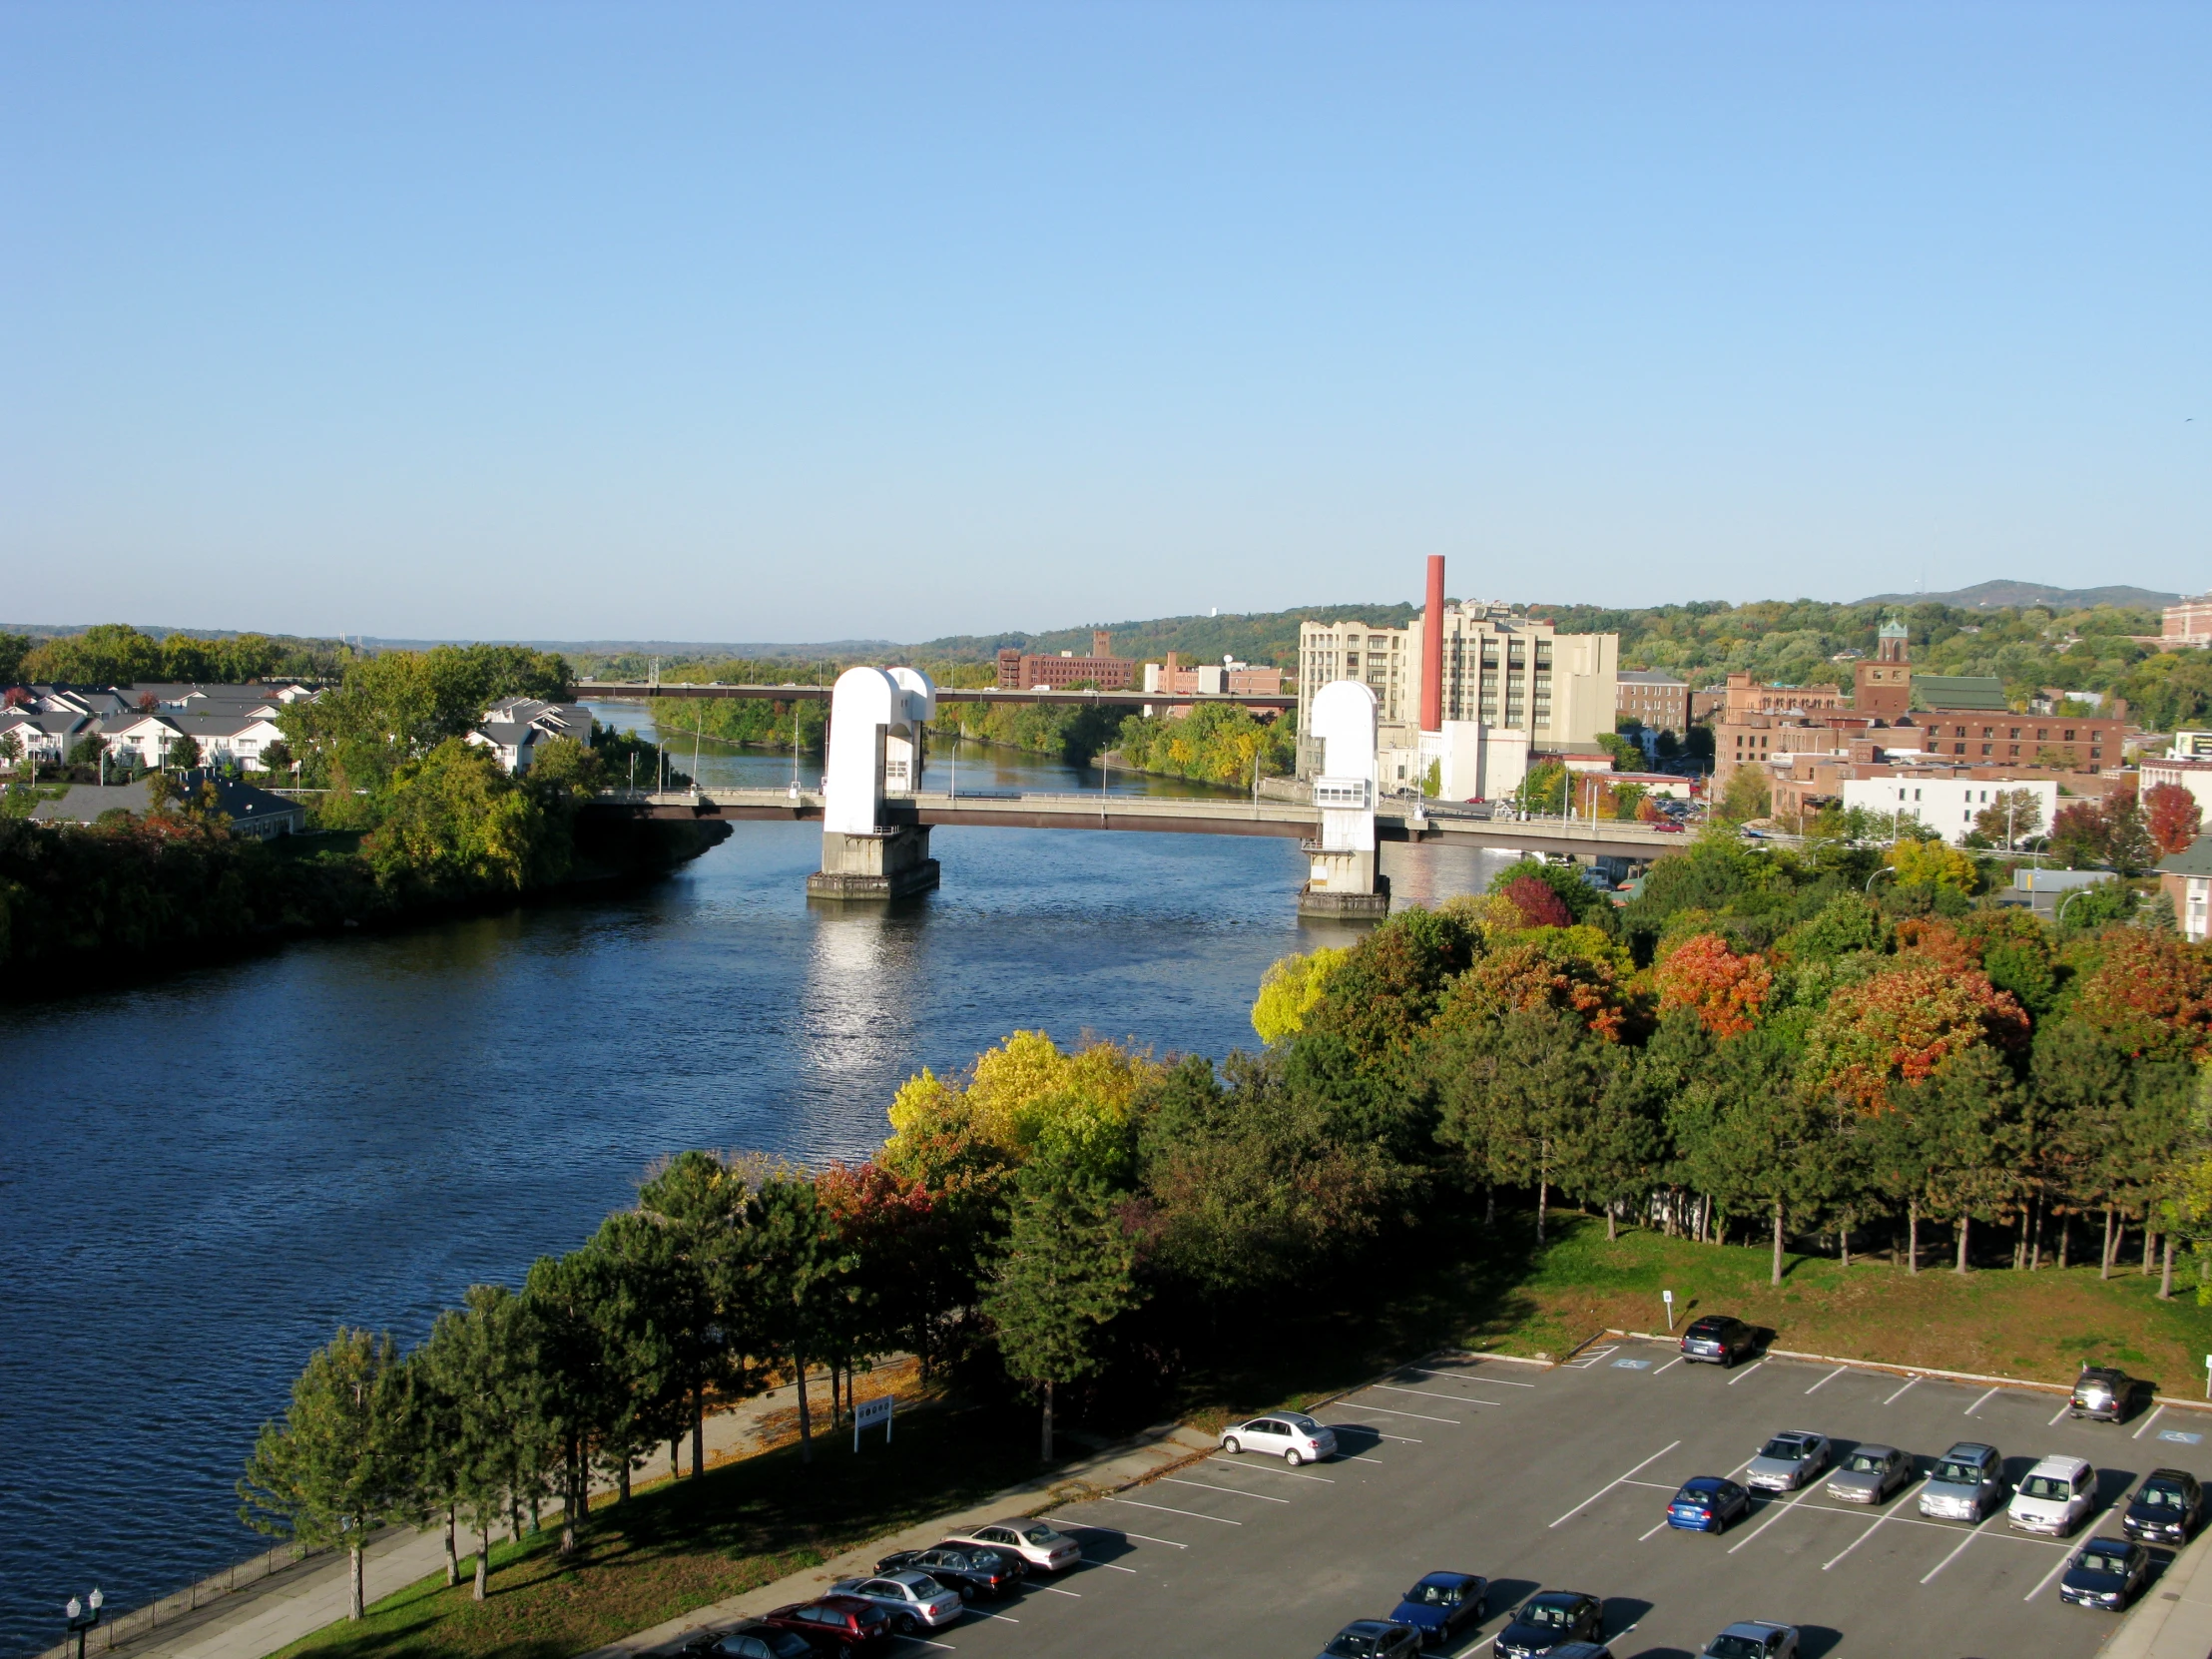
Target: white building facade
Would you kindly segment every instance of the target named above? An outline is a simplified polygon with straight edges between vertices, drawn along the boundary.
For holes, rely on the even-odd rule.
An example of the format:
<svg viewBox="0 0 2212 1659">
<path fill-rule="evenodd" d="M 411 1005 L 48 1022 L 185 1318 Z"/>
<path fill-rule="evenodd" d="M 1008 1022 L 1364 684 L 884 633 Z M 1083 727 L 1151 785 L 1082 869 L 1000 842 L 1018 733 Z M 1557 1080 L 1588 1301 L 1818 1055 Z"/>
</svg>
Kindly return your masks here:
<svg viewBox="0 0 2212 1659">
<path fill-rule="evenodd" d="M 2045 778 L 1996 781 L 1934 774 L 1903 773 L 1893 776 L 1843 781 L 1842 799 L 1845 809 L 1862 808 L 1880 817 L 1916 821 L 1940 832 L 1945 841 L 1956 846 L 1974 830 L 1974 817 L 2005 795 L 2025 791 L 2035 796 L 2040 810 L 2038 832 L 2048 832 L 2057 810 L 2058 784 Z"/>
</svg>

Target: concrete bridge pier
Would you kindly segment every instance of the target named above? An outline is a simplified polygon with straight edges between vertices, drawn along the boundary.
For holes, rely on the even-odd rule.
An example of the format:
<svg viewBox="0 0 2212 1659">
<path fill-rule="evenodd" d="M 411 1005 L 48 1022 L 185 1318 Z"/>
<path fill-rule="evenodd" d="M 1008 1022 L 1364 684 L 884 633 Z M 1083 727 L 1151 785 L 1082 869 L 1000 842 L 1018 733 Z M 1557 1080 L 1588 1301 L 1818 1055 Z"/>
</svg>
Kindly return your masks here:
<svg viewBox="0 0 2212 1659">
<path fill-rule="evenodd" d="M 929 829 L 921 825 L 887 823 L 884 808 L 889 796 L 912 796 L 919 784 L 923 733 L 935 707 L 934 687 L 919 670 L 862 668 L 847 670 L 832 688 L 824 807 L 823 863 L 807 881 L 808 896 L 841 901 L 897 899 L 938 885 L 939 863 L 929 855 Z"/>
<path fill-rule="evenodd" d="M 1322 746 L 1322 771 L 1313 781 L 1314 802 L 1320 818 L 1320 836 L 1302 844 L 1311 857 L 1309 879 L 1299 892 L 1300 915 L 1341 919 L 1379 919 L 1388 912 L 1388 879 L 1379 872 L 1376 826 L 1377 704 L 1373 691 L 1363 683 L 1346 680 L 1328 683 L 1315 695 L 1311 715 L 1312 737 Z"/>
</svg>

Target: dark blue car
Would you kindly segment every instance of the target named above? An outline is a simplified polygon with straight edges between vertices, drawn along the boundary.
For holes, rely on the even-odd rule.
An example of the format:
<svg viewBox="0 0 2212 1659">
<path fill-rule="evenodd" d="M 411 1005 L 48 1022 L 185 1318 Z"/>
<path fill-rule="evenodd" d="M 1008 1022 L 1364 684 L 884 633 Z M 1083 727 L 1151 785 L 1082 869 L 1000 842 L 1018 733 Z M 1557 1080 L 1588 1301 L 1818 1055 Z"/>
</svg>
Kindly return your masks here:
<svg viewBox="0 0 2212 1659">
<path fill-rule="evenodd" d="M 1667 1524 L 1674 1528 L 1720 1533 L 1734 1520 L 1750 1511 L 1751 1495 L 1747 1488 L 1722 1477 L 1700 1476 L 1687 1480 L 1670 1502 L 1667 1513 Z"/>
<path fill-rule="evenodd" d="M 1410 1588 L 1389 1617 L 1391 1621 L 1416 1628 L 1424 1648 L 1450 1645 L 1463 1633 L 1478 1625 L 1486 1615 L 1486 1579 L 1469 1573 L 1442 1571 L 1428 1573 Z"/>
</svg>

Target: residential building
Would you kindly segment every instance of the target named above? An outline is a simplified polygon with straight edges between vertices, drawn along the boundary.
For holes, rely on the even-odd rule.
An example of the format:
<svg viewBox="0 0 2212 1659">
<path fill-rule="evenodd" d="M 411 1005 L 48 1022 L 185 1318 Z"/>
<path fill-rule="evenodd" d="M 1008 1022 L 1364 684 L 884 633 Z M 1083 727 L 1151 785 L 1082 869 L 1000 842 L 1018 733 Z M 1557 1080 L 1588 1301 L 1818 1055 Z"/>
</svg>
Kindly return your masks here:
<svg viewBox="0 0 2212 1659">
<path fill-rule="evenodd" d="M 2169 648 L 2212 646 L 2212 593 L 2207 593 L 2164 608 L 2160 643 Z"/>
<path fill-rule="evenodd" d="M 2161 860 L 2157 867 L 2162 889 L 2169 899 L 2182 937 L 2191 942 L 2203 942 L 2212 935 L 2212 835 L 2199 835 L 2188 847 Z"/>
<path fill-rule="evenodd" d="M 1909 629 L 1894 617 L 1879 628 L 1877 653 L 1873 659 L 1861 659 L 1854 664 L 1854 710 L 1858 715 L 1894 723 L 1911 708 L 1913 675 L 1910 663 Z"/>
<path fill-rule="evenodd" d="M 1067 651 L 1054 655 L 1027 654 L 1015 649 L 1002 649 L 997 656 L 999 689 L 1060 689 L 1087 683 L 1103 690 L 1126 690 L 1135 684 L 1135 661 L 1113 655 L 1110 631 L 1093 630 L 1091 654 L 1083 657 Z"/>
<path fill-rule="evenodd" d="M 218 811 L 228 816 L 232 834 L 264 840 L 305 830 L 305 808 L 298 802 L 198 769 L 181 775 L 179 787 L 196 795 L 212 784 Z M 144 779 L 124 785 L 73 785 L 58 800 L 42 801 L 33 809 L 32 820 L 42 823 L 92 825 L 108 812 L 121 811 L 142 817 L 151 811 L 151 780 Z"/>
<path fill-rule="evenodd" d="M 2096 770 L 2121 763 L 2127 722 L 2125 700 L 2113 699 L 2113 714 L 2098 718 L 2016 715 L 2005 709 L 2000 696 L 1994 708 L 1954 702 L 1936 703 L 1928 689 L 1937 677 L 1923 677 L 1918 687 L 1931 706 L 1908 717 L 1924 735 L 1924 748 L 1932 754 L 1974 763 L 2045 767 L 2056 770 Z"/>
<path fill-rule="evenodd" d="M 2162 784 L 2170 784 L 2188 790 L 2206 814 L 2206 822 L 2212 822 L 2212 759 L 2160 759 L 2145 757 L 2138 762 L 2138 785 L 2143 794 Z"/>
<path fill-rule="evenodd" d="M 2036 796 L 2042 826 L 2047 830 L 2057 812 L 2058 786 L 2049 778 L 1978 779 L 1959 775 L 1947 768 L 1893 768 L 1884 775 L 1844 780 L 1840 796 L 1846 809 L 1858 807 L 1884 818 L 1898 817 L 1917 821 L 1940 832 L 1944 839 L 1955 846 L 1973 831 L 1975 815 L 1989 806 L 1996 796 L 2024 790 Z"/>
<path fill-rule="evenodd" d="M 41 764 L 59 764 L 85 735 L 95 730 L 97 723 L 90 715 L 74 711 L 47 711 L 19 708 L 0 713 L 0 736 L 13 736 L 25 757 Z"/>
<path fill-rule="evenodd" d="M 589 746 L 593 728 L 591 712 L 582 704 L 555 704 L 515 696 L 492 705 L 479 725 L 465 736 L 468 744 L 489 749 L 505 772 L 518 775 L 529 768 L 539 744 L 566 736 Z"/>
<path fill-rule="evenodd" d="M 1660 670 L 1621 670 L 1616 677 L 1616 717 L 1632 719 L 1652 731 L 1672 734 L 1679 739 L 1687 734 L 1690 723 L 1690 689 L 1684 680 Z"/>
</svg>

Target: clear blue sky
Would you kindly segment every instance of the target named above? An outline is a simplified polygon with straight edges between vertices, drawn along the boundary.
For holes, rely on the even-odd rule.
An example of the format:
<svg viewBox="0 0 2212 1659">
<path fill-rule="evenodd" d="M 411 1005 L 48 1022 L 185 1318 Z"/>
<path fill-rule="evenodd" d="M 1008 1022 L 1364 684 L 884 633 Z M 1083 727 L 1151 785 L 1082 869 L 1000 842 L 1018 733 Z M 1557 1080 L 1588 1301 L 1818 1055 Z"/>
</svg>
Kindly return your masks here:
<svg viewBox="0 0 2212 1659">
<path fill-rule="evenodd" d="M 0 10 L 0 616 L 413 636 L 778 640 L 894 637 L 1417 594 L 1423 554 L 1447 553 L 1455 595 L 1632 603 L 1945 588 L 1990 577 L 2204 589 L 2212 444 L 2212 5 L 1096 3 L 1081 5 L 97 4 L 11 0 Z"/>
</svg>

